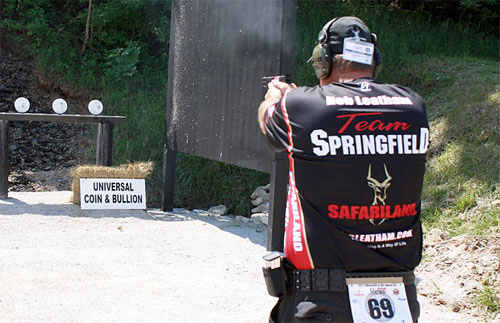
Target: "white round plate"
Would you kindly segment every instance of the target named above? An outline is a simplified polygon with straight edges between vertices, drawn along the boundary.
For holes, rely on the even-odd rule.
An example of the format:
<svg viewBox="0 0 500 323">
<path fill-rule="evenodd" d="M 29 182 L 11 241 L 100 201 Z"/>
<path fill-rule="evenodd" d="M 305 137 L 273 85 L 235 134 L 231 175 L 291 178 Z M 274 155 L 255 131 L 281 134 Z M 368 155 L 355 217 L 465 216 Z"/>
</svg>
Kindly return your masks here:
<svg viewBox="0 0 500 323">
<path fill-rule="evenodd" d="M 94 115 L 99 115 L 103 110 L 103 105 L 101 101 L 97 100 L 93 100 L 89 102 L 88 108 L 90 113 Z"/>
<path fill-rule="evenodd" d="M 30 103 L 29 100 L 23 97 L 20 97 L 16 99 L 14 103 L 14 106 L 17 112 L 22 113 L 24 113 L 28 111 L 30 107 Z"/>
<path fill-rule="evenodd" d="M 66 112 L 67 108 L 67 102 L 63 99 L 59 98 L 55 100 L 54 100 L 52 104 L 53 111 L 58 114 L 62 114 Z"/>
</svg>

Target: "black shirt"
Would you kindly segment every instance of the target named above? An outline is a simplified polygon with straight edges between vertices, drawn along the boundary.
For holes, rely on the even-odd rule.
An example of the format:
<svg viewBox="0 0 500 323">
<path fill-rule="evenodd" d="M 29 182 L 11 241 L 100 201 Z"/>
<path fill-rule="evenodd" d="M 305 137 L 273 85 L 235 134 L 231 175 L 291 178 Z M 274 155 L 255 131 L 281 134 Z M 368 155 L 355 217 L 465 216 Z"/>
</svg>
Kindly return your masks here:
<svg viewBox="0 0 500 323">
<path fill-rule="evenodd" d="M 429 132 L 425 105 L 422 98 L 409 88 L 380 83 L 370 78 L 362 78 L 350 82 L 311 87 L 300 87 L 286 94 L 281 101 L 267 109 L 265 117 L 265 126 L 270 145 L 277 151 L 285 149 L 289 152 L 289 182 L 285 230 L 285 256 L 299 269 L 328 268 L 344 268 L 348 271 L 391 271 L 410 270 L 417 266 L 421 259 L 422 237 L 420 219 L 420 202 L 425 166 L 425 156 L 429 143 Z"/>
</svg>

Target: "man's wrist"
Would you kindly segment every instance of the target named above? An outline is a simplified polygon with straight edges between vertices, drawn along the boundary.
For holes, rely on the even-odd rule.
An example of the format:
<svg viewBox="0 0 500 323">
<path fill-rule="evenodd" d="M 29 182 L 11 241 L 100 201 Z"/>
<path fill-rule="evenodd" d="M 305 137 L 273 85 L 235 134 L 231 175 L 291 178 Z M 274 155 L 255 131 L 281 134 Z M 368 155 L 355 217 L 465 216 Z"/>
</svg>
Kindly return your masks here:
<svg viewBox="0 0 500 323">
<path fill-rule="evenodd" d="M 271 101 L 276 102 L 282 99 L 282 97 L 283 97 L 281 93 L 278 95 L 279 94 L 274 94 L 269 97 L 268 99 Z"/>
<path fill-rule="evenodd" d="M 268 91 L 268 92 L 265 97 L 265 100 L 274 101 L 276 101 L 281 100 L 281 99 L 283 95 L 280 91 Z"/>
</svg>

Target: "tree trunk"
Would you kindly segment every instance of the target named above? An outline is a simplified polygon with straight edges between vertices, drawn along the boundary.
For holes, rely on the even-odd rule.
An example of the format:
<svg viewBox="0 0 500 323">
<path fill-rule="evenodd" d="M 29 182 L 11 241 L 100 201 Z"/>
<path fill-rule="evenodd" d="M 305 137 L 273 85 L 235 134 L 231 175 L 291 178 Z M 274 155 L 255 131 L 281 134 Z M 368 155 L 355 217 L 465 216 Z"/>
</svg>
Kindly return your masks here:
<svg viewBox="0 0 500 323">
<path fill-rule="evenodd" d="M 81 52 L 81 56 L 83 56 L 85 52 L 88 40 L 89 35 L 90 23 L 91 14 L 92 6 L 92 0 L 89 0 L 88 11 L 87 19 L 86 22 L 85 35 L 83 43 Z"/>
</svg>

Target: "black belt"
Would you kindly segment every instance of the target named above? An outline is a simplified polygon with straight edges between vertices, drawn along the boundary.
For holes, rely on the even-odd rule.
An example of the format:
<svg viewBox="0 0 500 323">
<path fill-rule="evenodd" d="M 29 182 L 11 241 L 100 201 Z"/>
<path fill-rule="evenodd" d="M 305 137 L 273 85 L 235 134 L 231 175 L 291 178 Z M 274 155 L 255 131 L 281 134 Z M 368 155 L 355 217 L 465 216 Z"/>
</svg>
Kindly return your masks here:
<svg viewBox="0 0 500 323">
<path fill-rule="evenodd" d="M 286 271 L 288 282 L 287 287 L 292 290 L 307 291 L 319 291 L 342 292 L 347 290 L 346 282 L 346 278 L 357 278 L 380 277 L 402 277 L 405 285 L 411 285 L 415 283 L 414 271 L 396 272 L 374 272 L 352 273 L 347 273 L 342 269 L 325 269 L 303 270 L 290 269 Z"/>
</svg>

